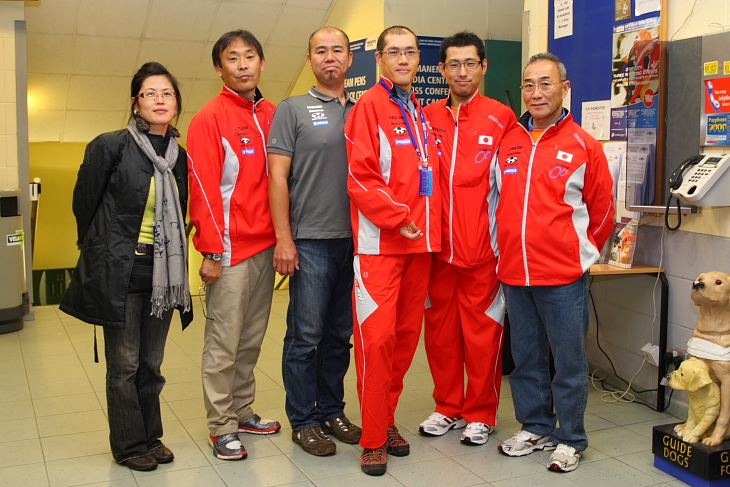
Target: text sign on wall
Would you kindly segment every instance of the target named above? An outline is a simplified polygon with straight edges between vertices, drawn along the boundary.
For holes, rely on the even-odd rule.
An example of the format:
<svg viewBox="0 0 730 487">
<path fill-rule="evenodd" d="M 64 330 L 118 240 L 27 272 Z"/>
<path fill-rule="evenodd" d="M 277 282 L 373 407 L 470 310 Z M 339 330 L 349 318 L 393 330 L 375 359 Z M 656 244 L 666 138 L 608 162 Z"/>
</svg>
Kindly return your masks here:
<svg viewBox="0 0 730 487">
<path fill-rule="evenodd" d="M 417 74 L 412 85 L 419 102 L 424 106 L 447 97 L 449 93 L 449 88 L 445 79 L 441 76 L 438 66 L 440 61 L 439 50 L 443 37 L 434 37 L 418 36 L 421 54 Z M 368 89 L 375 85 L 379 81 L 375 56 L 377 38 L 370 38 L 351 42 L 350 47 L 353 54 L 353 63 L 348 71 L 344 87 L 353 98 L 358 99 Z"/>
</svg>

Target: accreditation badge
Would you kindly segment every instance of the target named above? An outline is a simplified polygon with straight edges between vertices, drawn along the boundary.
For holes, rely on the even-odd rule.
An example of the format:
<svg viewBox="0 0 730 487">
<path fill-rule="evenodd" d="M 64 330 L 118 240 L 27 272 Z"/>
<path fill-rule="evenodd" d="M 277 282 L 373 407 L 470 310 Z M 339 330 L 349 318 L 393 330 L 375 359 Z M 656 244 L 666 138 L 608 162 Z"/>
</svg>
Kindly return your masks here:
<svg viewBox="0 0 730 487">
<path fill-rule="evenodd" d="M 433 192 L 433 172 L 431 166 L 419 166 L 420 183 L 419 188 L 419 196 L 432 196 Z"/>
</svg>

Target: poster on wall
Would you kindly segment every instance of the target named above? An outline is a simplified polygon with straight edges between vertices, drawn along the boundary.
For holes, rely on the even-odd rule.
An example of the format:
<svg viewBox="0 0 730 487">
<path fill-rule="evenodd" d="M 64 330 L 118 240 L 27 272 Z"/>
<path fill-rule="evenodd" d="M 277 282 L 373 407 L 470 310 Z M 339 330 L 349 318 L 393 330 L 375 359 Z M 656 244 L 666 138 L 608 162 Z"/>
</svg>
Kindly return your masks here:
<svg viewBox="0 0 730 487">
<path fill-rule="evenodd" d="M 581 127 L 585 130 L 597 140 L 609 140 L 610 130 L 610 101 L 607 100 L 603 101 L 598 101 L 584 102 L 582 108 Z"/>
<path fill-rule="evenodd" d="M 375 85 L 378 80 L 377 71 L 377 67 L 374 55 L 377 43 L 377 36 L 371 38 L 358 40 L 350 43 L 350 49 L 353 54 L 353 62 L 347 73 L 345 80 L 345 89 L 354 99 L 358 100 L 366 90 Z"/>
<path fill-rule="evenodd" d="M 615 20 L 617 21 L 626 20 L 631 18 L 631 0 L 615 0 Z"/>
<path fill-rule="evenodd" d="M 711 78 L 704 80 L 705 89 L 704 90 L 704 110 L 705 114 L 701 124 L 703 131 L 704 145 L 721 146 L 730 146 L 730 77 Z"/>
<path fill-rule="evenodd" d="M 658 123 L 659 71 L 660 67 L 659 16 L 614 26 L 613 45 L 611 109 L 611 140 L 626 140 L 628 128 L 656 128 Z"/>
<path fill-rule="evenodd" d="M 443 38 L 441 37 L 433 37 L 419 36 L 420 60 L 417 74 L 412 85 L 420 104 L 424 106 L 448 97 L 449 93 L 449 87 L 445 78 L 441 76 L 438 66 L 440 60 L 439 51 Z"/>
<path fill-rule="evenodd" d="M 635 0 L 635 16 L 640 16 L 649 13 L 653 12 L 660 11 L 661 7 L 661 0 Z"/>
<path fill-rule="evenodd" d="M 449 93 L 449 88 L 445 78 L 441 76 L 438 66 L 440 61 L 439 50 L 443 38 L 435 37 L 419 36 L 420 56 L 420 62 L 417 74 L 412 85 L 419 102 L 424 106 L 447 97 Z M 353 53 L 353 63 L 348 71 L 345 83 L 345 88 L 355 99 L 359 99 L 362 94 L 377 83 L 379 79 L 377 65 L 375 57 L 377 38 L 374 37 L 351 42 L 350 46 Z"/>
<path fill-rule="evenodd" d="M 573 34 L 573 22 L 574 18 L 573 13 L 573 0 L 554 0 L 554 38 L 557 39 L 574 35 Z"/>
</svg>

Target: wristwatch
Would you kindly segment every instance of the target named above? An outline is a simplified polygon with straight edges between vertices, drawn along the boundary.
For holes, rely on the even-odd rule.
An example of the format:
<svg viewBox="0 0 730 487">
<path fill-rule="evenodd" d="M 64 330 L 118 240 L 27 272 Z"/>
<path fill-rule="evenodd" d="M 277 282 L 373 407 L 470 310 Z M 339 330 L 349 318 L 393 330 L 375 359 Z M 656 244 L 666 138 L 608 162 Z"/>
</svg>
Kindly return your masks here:
<svg viewBox="0 0 730 487">
<path fill-rule="evenodd" d="M 202 257 L 216 261 L 220 261 L 222 258 L 222 254 L 218 253 L 207 253 L 202 255 L 204 256 Z"/>
</svg>

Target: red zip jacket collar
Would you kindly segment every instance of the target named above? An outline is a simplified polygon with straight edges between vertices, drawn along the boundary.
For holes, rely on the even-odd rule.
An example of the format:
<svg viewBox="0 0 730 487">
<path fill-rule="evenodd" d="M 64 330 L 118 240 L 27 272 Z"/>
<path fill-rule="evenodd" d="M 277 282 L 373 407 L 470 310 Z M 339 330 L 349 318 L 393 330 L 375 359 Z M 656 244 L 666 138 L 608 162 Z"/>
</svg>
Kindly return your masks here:
<svg viewBox="0 0 730 487">
<path fill-rule="evenodd" d="M 222 88 L 220 95 L 232 101 L 233 101 L 248 110 L 253 111 L 260 102 L 264 100 L 264 98 L 261 92 L 258 87 L 255 90 L 254 100 L 253 102 L 243 97 L 225 85 Z"/>
</svg>

